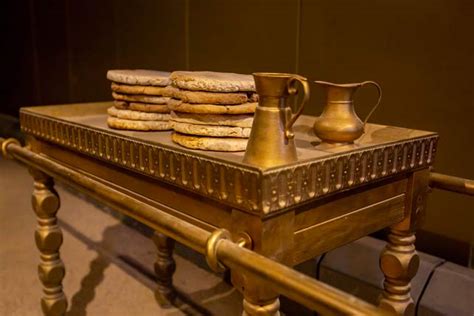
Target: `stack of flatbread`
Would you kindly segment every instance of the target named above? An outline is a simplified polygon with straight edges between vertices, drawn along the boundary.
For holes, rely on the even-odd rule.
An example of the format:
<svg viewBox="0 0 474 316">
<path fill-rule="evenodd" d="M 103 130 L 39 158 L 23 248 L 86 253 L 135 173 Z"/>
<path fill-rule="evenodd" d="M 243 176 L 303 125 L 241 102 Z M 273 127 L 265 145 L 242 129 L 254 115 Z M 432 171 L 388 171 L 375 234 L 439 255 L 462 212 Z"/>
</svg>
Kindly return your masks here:
<svg viewBox="0 0 474 316">
<path fill-rule="evenodd" d="M 170 75 L 173 99 L 169 101 L 169 106 L 172 111 L 171 116 L 174 131 L 171 140 L 185 147 L 195 149 L 221 151 L 241 151 L 245 150 L 252 125 L 253 117 L 258 101 L 258 96 L 255 92 L 255 84 L 252 76 L 232 73 L 176 71 Z"/>
<path fill-rule="evenodd" d="M 107 78 L 112 81 L 111 87 L 114 100 L 114 106 L 108 109 L 109 116 L 107 122 L 109 127 L 119 129 L 146 131 L 151 131 L 168 130 L 172 129 L 172 125 L 170 121 L 170 111 L 168 104 L 170 97 L 170 89 L 167 87 L 170 82 L 169 77 L 170 73 L 158 71 L 137 69 L 139 70 L 109 70 L 107 73 Z"/>
</svg>

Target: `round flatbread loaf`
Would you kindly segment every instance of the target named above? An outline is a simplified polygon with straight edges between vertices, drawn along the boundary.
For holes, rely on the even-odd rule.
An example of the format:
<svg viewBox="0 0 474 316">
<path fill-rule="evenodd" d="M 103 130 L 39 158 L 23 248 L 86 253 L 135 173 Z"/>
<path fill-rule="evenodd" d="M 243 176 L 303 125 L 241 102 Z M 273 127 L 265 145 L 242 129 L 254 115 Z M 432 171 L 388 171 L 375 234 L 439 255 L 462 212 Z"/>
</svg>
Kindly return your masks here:
<svg viewBox="0 0 474 316">
<path fill-rule="evenodd" d="M 164 96 L 172 98 L 174 98 L 177 92 L 178 90 L 179 92 L 179 88 L 175 87 L 171 85 L 170 85 L 166 87 L 164 92 L 163 95 Z"/>
<path fill-rule="evenodd" d="M 226 126 L 201 125 L 185 123 L 177 122 L 173 122 L 173 129 L 178 132 L 185 134 L 192 135 L 204 136 L 221 137 L 231 137 L 248 138 L 250 134 L 251 128 L 234 127 Z"/>
<path fill-rule="evenodd" d="M 245 127 L 252 128 L 253 119 L 253 115 L 244 114 L 238 115 L 216 114 L 203 114 L 183 113 L 171 112 L 171 119 L 176 122 L 180 122 L 185 123 L 203 125 L 226 126 Z"/>
<path fill-rule="evenodd" d="M 148 121 L 169 121 L 170 117 L 170 114 L 144 112 L 128 110 L 118 109 L 114 107 L 110 107 L 107 111 L 109 115 L 115 117 L 123 119 L 131 120 Z"/>
<path fill-rule="evenodd" d="M 124 94 L 146 95 L 159 96 L 169 96 L 169 90 L 167 87 L 149 86 L 130 85 L 118 84 L 112 81 L 111 85 L 111 89 L 116 92 Z"/>
<path fill-rule="evenodd" d="M 167 104 L 171 98 L 170 97 L 156 96 L 142 95 L 120 94 L 121 93 L 112 92 L 112 95 L 115 100 L 144 103 L 161 104 Z"/>
<path fill-rule="evenodd" d="M 194 149 L 214 151 L 234 152 L 237 151 L 245 151 L 247 144 L 248 140 L 244 138 L 229 138 L 207 137 L 192 136 L 174 132 L 172 134 L 172 140 L 176 143 L 184 147 Z"/>
<path fill-rule="evenodd" d="M 172 123 L 165 121 L 141 121 L 122 119 L 114 117 L 108 117 L 107 122 L 108 126 L 111 128 L 125 130 L 148 131 L 157 131 L 172 130 Z"/>
<path fill-rule="evenodd" d="M 138 69 L 132 70 L 126 69 L 121 70 L 109 70 L 107 73 L 107 79 L 115 82 L 132 85 L 155 86 L 161 86 L 163 87 L 169 85 L 170 81 L 169 77 L 170 73 L 161 71 Z"/>
<path fill-rule="evenodd" d="M 175 112 L 188 113 L 216 114 L 241 114 L 254 113 L 257 107 L 257 103 L 246 103 L 239 105 L 225 105 L 203 104 L 195 104 L 183 103 L 178 100 L 171 99 L 168 103 L 169 108 Z"/>
<path fill-rule="evenodd" d="M 192 90 L 214 92 L 231 92 L 246 91 L 255 92 L 255 83 L 253 77 L 250 75 L 231 73 L 200 71 L 176 71 L 170 74 L 170 79 L 173 85 L 180 88 L 188 90 Z"/>
<path fill-rule="evenodd" d="M 124 101 L 114 101 L 114 107 L 118 109 L 146 112 L 155 113 L 169 113 L 170 111 L 168 105 L 151 104 L 141 103 L 129 102 L 131 103 Z"/>
<path fill-rule="evenodd" d="M 259 100 L 259 95 L 256 93 L 252 93 L 250 94 L 249 94 L 248 98 L 248 102 L 251 103 L 258 102 Z"/>
<path fill-rule="evenodd" d="M 254 95 L 257 93 L 231 92 L 225 92 L 227 93 L 217 92 L 193 91 L 189 90 L 177 89 L 174 92 L 173 97 L 180 100 L 185 103 L 198 104 L 211 104 L 234 105 L 247 103 L 250 95 L 250 98 L 255 99 Z"/>
<path fill-rule="evenodd" d="M 125 101 L 122 101 L 114 100 L 114 107 L 117 109 L 128 110 L 129 108 L 129 103 Z"/>
</svg>

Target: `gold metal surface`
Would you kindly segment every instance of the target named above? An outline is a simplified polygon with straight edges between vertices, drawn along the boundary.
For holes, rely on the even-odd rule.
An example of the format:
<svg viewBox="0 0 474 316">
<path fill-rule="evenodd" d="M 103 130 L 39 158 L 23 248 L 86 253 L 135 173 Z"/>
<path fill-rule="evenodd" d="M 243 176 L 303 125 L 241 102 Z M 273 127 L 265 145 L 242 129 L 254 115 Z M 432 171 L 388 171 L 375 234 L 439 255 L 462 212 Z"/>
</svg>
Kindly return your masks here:
<svg viewBox="0 0 474 316">
<path fill-rule="evenodd" d="M 243 162 L 243 154 L 207 153 L 180 148 L 170 141 L 168 133 L 146 133 L 110 130 L 105 124 L 106 110 L 110 103 L 87 104 L 28 108 L 21 111 L 21 128 L 30 137 L 28 143 L 32 151 L 42 154 L 27 159 L 43 159 L 42 164 L 54 164 L 53 170 L 65 171 L 54 176 L 70 183 L 72 175 L 76 189 L 92 196 L 164 234 L 202 253 L 209 249 L 207 257 L 219 267 L 218 249 L 228 241 L 217 239 L 215 243 L 207 242 L 210 232 L 219 228 L 227 228 L 241 247 L 248 242 L 238 238 L 243 233 L 248 234 L 253 252 L 290 267 L 308 257 L 318 255 L 322 249 L 329 249 L 387 225 L 392 225 L 404 217 L 411 218 L 410 208 L 401 204 L 411 205 L 414 195 L 405 180 L 418 170 L 427 170 L 434 160 L 438 136 L 434 133 L 370 124 L 366 125 L 366 133 L 352 144 L 332 146 L 316 142 L 312 127 L 315 118 L 302 116 L 293 124 L 294 141 L 299 161 L 265 169 Z M 279 294 L 285 292 L 268 285 L 251 270 L 237 268 L 231 271 L 232 283 L 244 296 L 244 311 L 249 315 L 278 315 Z M 356 199 L 351 203 L 338 203 L 350 194 Z M 298 228 L 297 222 L 304 218 L 308 225 Z M 370 188 L 385 188 L 381 196 Z M 346 229 L 351 221 L 358 230 Z M 183 190 L 199 193 L 203 198 L 192 195 Z M 325 210 L 325 204 L 339 207 Z M 318 218 L 323 214 L 329 215 L 326 219 Z M 327 203 L 327 198 L 334 199 L 334 203 Z M 395 301 L 388 299 L 386 307 Z M 171 218 L 180 218 L 174 224 Z"/>
<path fill-rule="evenodd" d="M 398 177 L 361 188 L 322 199 L 296 211 L 294 222 L 294 244 L 292 248 L 292 265 L 296 265 L 333 249 L 383 228 L 400 222 L 405 217 L 407 182 L 407 177 Z"/>
<path fill-rule="evenodd" d="M 173 252 L 175 241 L 163 234 L 158 232 L 155 232 L 152 239 L 156 246 L 157 250 L 157 257 L 154 266 L 155 273 L 157 277 L 157 289 L 155 293 L 155 296 L 160 305 L 165 306 L 170 305 L 176 296 L 176 292 L 172 284 L 172 277 L 176 269 L 176 264 L 173 258 Z"/>
<path fill-rule="evenodd" d="M 330 143 L 351 143 L 360 137 L 364 132 L 365 126 L 368 120 L 380 103 L 382 95 L 381 87 L 375 82 L 371 81 L 366 81 L 361 83 L 341 84 L 337 84 L 321 81 L 314 82 L 324 87 L 327 91 L 327 100 L 322 113 L 315 121 L 314 126 L 315 133 L 322 141 Z M 376 103 L 363 122 L 359 118 L 354 109 L 353 99 L 355 94 L 360 87 L 371 84 L 376 87 L 379 95 Z"/>
<path fill-rule="evenodd" d="M 414 315 L 415 311 L 415 305 L 410 294 L 411 286 L 410 280 L 415 276 L 419 266 L 419 257 L 415 249 L 415 234 L 418 216 L 424 211 L 428 189 L 429 173 L 428 169 L 424 169 L 416 172 L 411 175 L 408 182 L 406 206 L 405 209 L 405 218 L 400 222 L 390 227 L 390 231 L 388 237 L 388 242 L 380 257 L 380 267 L 385 276 L 384 285 L 384 291 L 380 301 L 380 306 L 399 315 Z"/>
<path fill-rule="evenodd" d="M 236 244 L 242 247 L 252 250 L 253 248 L 253 242 L 249 234 L 243 231 L 242 231 L 238 233 L 236 239 Z"/>
<path fill-rule="evenodd" d="M 351 145 L 326 148 L 324 144 L 315 146 L 312 125 L 314 118 L 302 115 L 295 124 L 295 141 L 300 161 L 280 167 L 262 169 L 243 163 L 243 153 L 209 153 L 184 149 L 173 143 L 168 132 L 146 133 L 110 130 L 106 125 L 106 110 L 112 103 L 92 103 L 76 105 L 35 107 L 22 109 L 20 116 L 22 131 L 43 140 L 151 178 L 166 182 L 215 200 L 226 205 L 258 214 L 268 214 L 289 207 L 295 207 L 331 194 L 364 185 L 370 182 L 432 165 L 434 161 L 438 138 L 436 133 L 426 132 L 371 124 L 367 125 L 365 134 Z"/>
<path fill-rule="evenodd" d="M 257 106 L 250 136 L 243 160 L 243 162 L 263 168 L 267 168 L 284 165 L 298 161 L 294 138 L 293 125 L 302 113 L 303 109 L 309 98 L 309 87 L 306 78 L 297 75 L 276 73 L 253 73 L 256 89 L 259 96 L 259 102 Z M 297 81 L 303 88 L 303 99 L 300 105 L 298 106 L 295 114 L 293 114 L 288 100 L 288 96 L 298 94 L 298 90 L 296 86 Z"/>
<path fill-rule="evenodd" d="M 10 139 L 7 139 L 2 142 L 1 149 L 3 157 L 5 157 L 5 159 L 12 159 L 12 158 L 8 153 L 6 149 L 9 144 L 13 144 L 20 145 L 20 142 L 16 139 L 12 138 L 8 138 Z"/>
<path fill-rule="evenodd" d="M 132 198 L 86 176 L 79 172 L 33 152 L 10 141 L 5 148 L 6 153 L 34 169 L 44 172 L 107 204 L 170 237 L 202 253 L 206 253 L 206 248 L 212 249 L 215 254 L 216 262 L 222 262 L 225 266 L 235 270 L 242 271 L 263 283 L 274 288 L 279 292 L 309 307 L 327 314 L 380 315 L 383 311 L 352 296 L 335 289 L 318 281 L 305 276 L 287 267 L 239 246 L 228 239 L 217 238 L 216 243 L 209 238 L 211 234 L 206 231 L 168 214 L 164 211 Z M 274 299 L 266 304 L 260 304 L 255 305 L 250 297 L 247 297 L 245 310 L 248 315 L 278 315 L 278 299 Z M 53 199 L 48 210 L 55 210 L 47 214 L 54 214 L 59 203 Z M 45 190 L 42 186 L 37 196 L 50 195 L 51 190 Z M 55 255 L 59 246 L 57 242 L 50 247 Z M 57 315 L 52 312 L 46 311 L 46 315 Z M 167 253 L 170 249 L 169 244 L 165 246 Z M 0 143 L 4 143 L 4 139 L 0 139 Z M 168 262 L 169 255 L 165 256 Z M 221 231 L 215 235 L 221 235 Z M 63 274 L 59 274 L 61 280 Z"/>
<path fill-rule="evenodd" d="M 222 240 L 217 248 L 217 255 L 220 261 L 226 266 L 234 270 L 243 270 L 263 281 L 265 285 L 274 289 L 280 293 L 304 305 L 325 315 L 383 315 L 384 311 L 374 307 L 358 299 L 343 297 L 349 295 L 328 285 L 317 281 L 290 268 L 280 264 L 276 264 L 271 260 L 246 249 L 242 248 L 228 240 Z M 269 313 L 263 315 L 274 315 Z M 314 299 L 316 295 L 319 299 Z"/>
<path fill-rule="evenodd" d="M 45 315 L 65 315 L 67 308 L 67 299 L 63 292 L 62 281 L 65 275 L 65 267 L 60 257 L 59 250 L 63 240 L 62 233 L 57 223 L 57 219 L 56 214 L 59 208 L 60 204 L 58 195 L 54 189 L 54 182 L 52 178 L 46 174 L 35 169 L 30 169 L 30 172 L 34 179 L 34 188 L 32 198 L 32 202 L 33 208 L 37 216 L 38 225 L 35 234 L 36 245 L 41 254 L 38 269 L 38 274 L 42 284 L 44 294 L 41 300 L 41 304 L 42 310 Z M 18 142 L 8 140 L 4 143 L 5 153 L 7 153 L 7 148 L 12 144 L 19 146 Z"/>
<path fill-rule="evenodd" d="M 430 187 L 449 191 L 469 195 L 474 195 L 474 180 L 471 180 L 453 176 L 432 172 L 430 174 Z"/>
<path fill-rule="evenodd" d="M 410 280 L 415 276 L 419 266 L 419 258 L 415 250 L 414 241 L 415 243 L 415 234 L 403 231 L 392 228 L 388 236 L 388 243 L 380 258 L 380 266 L 385 276 L 383 296 L 380 301 L 381 306 L 390 310 L 394 310 L 398 315 L 414 315 L 415 311 L 415 306 L 410 294 L 411 287 Z"/>
<path fill-rule="evenodd" d="M 206 260 L 210 268 L 215 272 L 223 272 L 226 267 L 220 264 L 217 255 L 217 249 L 221 241 L 226 240 L 231 240 L 231 235 L 229 231 L 225 229 L 218 229 L 211 233 L 207 241 L 206 246 L 206 253 L 205 251 Z"/>
<path fill-rule="evenodd" d="M 319 255 L 381 229 L 382 229 L 403 219 L 404 215 L 404 209 L 405 195 L 403 194 L 357 209 L 343 213 L 343 214 L 300 230 L 296 231 L 294 237 L 297 250 L 294 253 L 294 260 L 295 264 L 300 262 L 304 259 L 308 260 L 316 255 Z M 324 236 L 326 237 L 314 240 L 313 236 Z"/>
<path fill-rule="evenodd" d="M 261 315 L 276 316 L 280 316 L 279 307 L 280 309 L 280 302 L 278 298 L 261 303 L 257 303 L 255 304 L 245 299 L 243 301 L 243 316 Z"/>
<path fill-rule="evenodd" d="M 92 179 L 75 170 L 31 151 L 26 148 L 10 143 L 6 148 L 7 152 L 17 160 L 35 169 L 42 171 L 84 193 L 119 211 L 156 230 L 198 252 L 204 253 L 208 232 L 205 230 L 182 220 L 176 220 L 176 217 L 172 216 L 165 212 L 120 192 L 109 186 Z M 4 140 L 0 138 L 0 143 Z"/>
</svg>

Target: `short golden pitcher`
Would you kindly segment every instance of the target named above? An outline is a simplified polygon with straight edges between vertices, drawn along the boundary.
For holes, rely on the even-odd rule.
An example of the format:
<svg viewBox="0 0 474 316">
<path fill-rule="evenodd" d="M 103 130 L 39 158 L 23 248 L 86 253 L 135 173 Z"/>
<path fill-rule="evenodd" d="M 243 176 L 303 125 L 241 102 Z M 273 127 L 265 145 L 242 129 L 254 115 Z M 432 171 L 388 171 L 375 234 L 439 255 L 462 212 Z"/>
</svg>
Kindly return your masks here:
<svg viewBox="0 0 474 316">
<path fill-rule="evenodd" d="M 327 92 L 327 101 L 322 113 L 316 120 L 314 124 L 314 129 L 315 133 L 323 142 L 334 143 L 351 143 L 360 137 L 364 132 L 366 123 L 381 101 L 382 93 L 381 87 L 375 82 L 371 81 L 366 81 L 361 83 L 341 84 L 337 84 L 319 81 L 314 82 L 326 88 Z M 354 95 L 359 88 L 369 84 L 374 85 L 378 91 L 378 100 L 363 122 L 356 114 L 354 108 L 353 99 Z"/>
<path fill-rule="evenodd" d="M 296 147 L 294 141 L 294 134 L 292 128 L 294 123 L 301 114 L 303 109 L 309 98 L 309 86 L 306 78 L 294 74 L 272 73 L 253 73 L 257 92 L 259 96 L 259 103 L 256 110 L 250 136 L 244 157 L 244 162 L 266 168 L 285 164 L 297 161 Z M 302 85 L 304 95 L 301 103 L 294 115 L 288 101 L 288 96 L 299 94 L 298 83 Z"/>
</svg>

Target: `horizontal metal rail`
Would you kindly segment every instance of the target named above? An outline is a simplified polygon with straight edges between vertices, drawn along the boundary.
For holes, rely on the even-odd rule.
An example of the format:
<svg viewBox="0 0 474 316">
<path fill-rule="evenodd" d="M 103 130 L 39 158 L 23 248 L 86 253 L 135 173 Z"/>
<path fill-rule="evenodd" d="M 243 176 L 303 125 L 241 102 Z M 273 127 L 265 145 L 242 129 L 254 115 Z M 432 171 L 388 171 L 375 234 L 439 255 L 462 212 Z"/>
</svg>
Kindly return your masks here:
<svg viewBox="0 0 474 316">
<path fill-rule="evenodd" d="M 227 239 L 218 239 L 212 238 L 214 234 L 169 214 L 165 211 L 149 205 L 117 191 L 117 190 L 79 172 L 33 152 L 12 139 L 6 140 L 0 137 L 0 145 L 4 156 L 17 160 L 30 167 L 40 170 L 58 180 L 64 182 L 96 199 L 168 236 L 185 245 L 207 256 L 209 263 L 209 248 L 213 251 L 218 261 L 230 269 L 234 269 L 255 277 L 273 287 L 279 293 L 314 310 L 326 315 L 379 315 L 388 314 L 388 312 L 364 301 L 296 271 L 247 249 Z"/>
<path fill-rule="evenodd" d="M 453 176 L 432 172 L 430 174 L 430 187 L 438 189 L 445 190 L 462 194 L 474 196 L 474 180 L 471 180 Z"/>
</svg>

